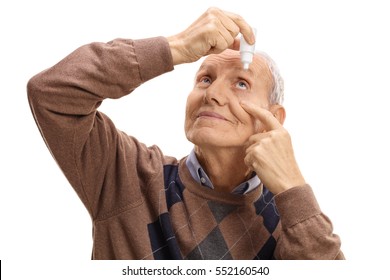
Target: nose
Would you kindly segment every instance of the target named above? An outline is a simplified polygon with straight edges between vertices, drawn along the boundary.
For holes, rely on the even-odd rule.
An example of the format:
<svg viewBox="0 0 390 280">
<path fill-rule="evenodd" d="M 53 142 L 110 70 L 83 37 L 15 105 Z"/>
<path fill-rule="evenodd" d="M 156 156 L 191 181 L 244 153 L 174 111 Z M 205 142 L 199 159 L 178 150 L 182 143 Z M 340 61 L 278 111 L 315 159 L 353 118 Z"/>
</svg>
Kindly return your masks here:
<svg viewBox="0 0 390 280">
<path fill-rule="evenodd" d="M 204 101 L 206 104 L 210 104 L 214 103 L 220 106 L 226 105 L 228 101 L 228 97 L 227 94 L 228 88 L 226 84 L 227 83 L 221 80 L 217 79 L 212 82 L 210 86 L 206 89 L 204 97 Z"/>
</svg>

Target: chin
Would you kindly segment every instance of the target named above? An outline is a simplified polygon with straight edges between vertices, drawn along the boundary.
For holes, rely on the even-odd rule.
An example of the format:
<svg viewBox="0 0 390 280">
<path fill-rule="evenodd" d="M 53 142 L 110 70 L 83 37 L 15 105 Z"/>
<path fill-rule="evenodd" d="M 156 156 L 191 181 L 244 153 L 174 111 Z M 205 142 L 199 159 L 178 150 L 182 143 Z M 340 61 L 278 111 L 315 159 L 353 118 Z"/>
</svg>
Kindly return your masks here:
<svg viewBox="0 0 390 280">
<path fill-rule="evenodd" d="M 218 136 L 218 134 L 214 132 L 216 131 L 212 131 L 205 129 L 195 129 L 197 130 L 192 130 L 186 133 L 187 139 L 191 142 L 196 145 L 207 144 L 217 143 L 221 141 L 221 136 Z"/>
<path fill-rule="evenodd" d="M 193 131 L 186 133 L 187 139 L 195 145 L 200 147 L 204 147 L 209 146 L 218 147 L 237 146 L 237 142 L 235 145 L 233 139 L 230 139 L 230 137 L 227 137 L 226 133 L 219 133 L 214 130 L 213 131 L 201 130 L 196 130 L 198 131 Z"/>
</svg>

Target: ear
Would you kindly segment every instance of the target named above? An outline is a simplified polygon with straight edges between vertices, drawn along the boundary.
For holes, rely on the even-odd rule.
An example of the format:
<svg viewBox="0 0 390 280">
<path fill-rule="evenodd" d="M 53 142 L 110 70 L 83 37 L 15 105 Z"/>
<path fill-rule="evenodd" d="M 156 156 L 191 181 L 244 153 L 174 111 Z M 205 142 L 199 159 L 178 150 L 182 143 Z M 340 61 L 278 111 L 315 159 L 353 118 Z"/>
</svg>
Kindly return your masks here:
<svg viewBox="0 0 390 280">
<path fill-rule="evenodd" d="M 277 120 L 278 118 L 279 123 L 283 125 L 286 117 L 286 113 L 285 109 L 282 105 L 276 104 L 273 105 L 272 104 L 269 110 L 275 117 Z"/>
</svg>

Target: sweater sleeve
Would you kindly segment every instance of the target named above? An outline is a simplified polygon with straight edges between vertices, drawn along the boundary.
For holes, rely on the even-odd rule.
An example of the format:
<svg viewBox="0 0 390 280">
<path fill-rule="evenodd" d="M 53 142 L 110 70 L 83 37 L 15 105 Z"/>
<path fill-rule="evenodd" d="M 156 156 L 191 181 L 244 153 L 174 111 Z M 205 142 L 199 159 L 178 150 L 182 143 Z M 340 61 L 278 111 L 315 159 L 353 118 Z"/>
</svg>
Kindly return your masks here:
<svg viewBox="0 0 390 280">
<path fill-rule="evenodd" d="M 172 56 L 166 39 L 162 37 L 141 40 L 129 40 L 119 39 L 106 43 L 92 43 L 79 48 L 52 67 L 31 78 L 27 85 L 28 99 L 33 115 L 41 133 L 51 153 L 93 218 L 114 212 L 129 205 L 138 203 L 141 199 L 141 191 L 133 186 L 142 186 L 142 180 L 152 177 L 160 154 L 156 147 L 148 148 L 133 138 L 117 130 L 109 118 L 97 110 L 104 98 L 119 98 L 128 94 L 144 82 L 173 69 Z M 144 171 L 144 176 L 140 179 L 138 174 Z"/>
<path fill-rule="evenodd" d="M 277 242 L 277 246 L 275 252 L 275 258 L 287 260 L 290 259 L 297 259 L 306 260 L 310 259 L 317 260 L 325 260 L 344 259 L 344 256 L 340 249 L 341 245 L 339 237 L 333 233 L 333 228 L 331 222 L 327 216 L 322 213 L 312 190 L 309 185 L 292 188 L 274 197 L 280 216 L 282 230 Z"/>
</svg>

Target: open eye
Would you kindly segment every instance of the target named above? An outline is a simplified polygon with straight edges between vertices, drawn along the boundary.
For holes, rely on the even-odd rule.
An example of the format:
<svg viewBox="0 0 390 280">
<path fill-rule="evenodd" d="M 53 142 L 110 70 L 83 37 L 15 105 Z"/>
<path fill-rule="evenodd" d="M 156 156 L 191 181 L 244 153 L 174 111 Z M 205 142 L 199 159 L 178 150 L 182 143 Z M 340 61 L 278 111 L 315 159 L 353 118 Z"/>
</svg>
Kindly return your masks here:
<svg viewBox="0 0 390 280">
<path fill-rule="evenodd" d="M 205 76 L 201 77 L 199 81 L 201 82 L 199 83 L 211 84 L 211 80 L 208 76 Z"/>
<path fill-rule="evenodd" d="M 197 78 L 197 83 L 196 81 L 197 87 L 203 88 L 206 88 L 210 86 L 212 82 L 212 79 L 208 76 L 199 76 L 201 77 Z"/>
<path fill-rule="evenodd" d="M 245 81 L 241 80 L 236 83 L 236 88 L 243 90 L 245 90 L 249 89 L 249 86 Z"/>
</svg>

